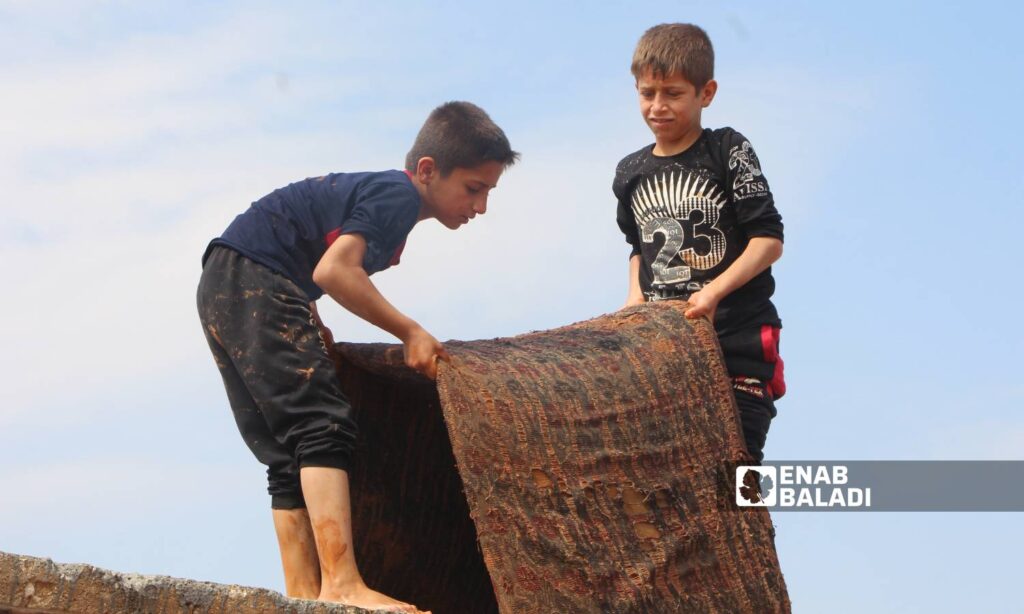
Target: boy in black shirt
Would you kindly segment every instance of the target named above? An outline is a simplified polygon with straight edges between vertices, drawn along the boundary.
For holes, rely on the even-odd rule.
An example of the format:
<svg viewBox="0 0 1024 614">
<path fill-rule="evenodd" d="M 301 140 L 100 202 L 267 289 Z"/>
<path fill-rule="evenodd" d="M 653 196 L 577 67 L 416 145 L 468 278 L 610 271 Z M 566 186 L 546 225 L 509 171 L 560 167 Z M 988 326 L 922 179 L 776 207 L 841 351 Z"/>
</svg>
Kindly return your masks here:
<svg viewBox="0 0 1024 614">
<path fill-rule="evenodd" d="M 775 286 L 770 267 L 782 254 L 783 226 L 757 158 L 747 138 L 730 128 L 701 129 L 701 111 L 711 103 L 718 88 L 713 76 L 714 53 L 705 31 L 691 24 L 662 24 L 645 31 L 635 50 L 631 70 L 635 78 L 642 115 L 655 137 L 655 143 L 625 157 L 618 165 L 612 188 L 618 200 L 617 221 L 632 248 L 629 265 L 629 288 L 626 307 L 650 300 L 683 299 L 691 304 L 684 314 L 690 318 L 705 316 L 714 322 L 734 389 L 748 451 L 759 463 L 771 419 L 777 414 L 773 401 L 784 394 L 783 364 L 778 352 L 781 322 L 771 299 Z"/>
<path fill-rule="evenodd" d="M 352 312 L 402 340 L 406 364 L 434 378 L 437 359 L 447 357 L 443 347 L 428 331 L 393 307 L 370 282 L 369 275 L 397 264 L 409 232 L 417 222 L 432 217 L 453 230 L 486 210 L 488 194 L 504 170 L 518 158 L 503 132 L 477 105 L 452 101 L 432 111 L 406 158 L 405 169 L 367 173 L 335 173 L 294 183 L 259 199 L 206 248 L 198 296 L 200 319 L 226 387 L 233 414 L 244 440 L 259 461 L 266 465 L 274 520 L 289 596 L 340 602 L 372 610 L 382 609 L 417 612 L 416 608 L 368 588 L 360 576 L 353 551 L 348 474 L 352 445 L 357 433 L 349 403 L 342 393 L 328 349 L 334 340 L 317 315 L 315 301 L 325 293 Z"/>
</svg>

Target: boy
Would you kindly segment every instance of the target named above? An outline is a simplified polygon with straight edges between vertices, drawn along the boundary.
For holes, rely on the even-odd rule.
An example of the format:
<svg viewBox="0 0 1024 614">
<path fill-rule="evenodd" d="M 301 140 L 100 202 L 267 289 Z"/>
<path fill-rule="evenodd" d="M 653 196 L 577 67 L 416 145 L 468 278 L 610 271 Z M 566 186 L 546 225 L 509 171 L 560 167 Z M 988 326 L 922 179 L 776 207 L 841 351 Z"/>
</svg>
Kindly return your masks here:
<svg viewBox="0 0 1024 614">
<path fill-rule="evenodd" d="M 289 596 L 333 601 L 366 608 L 418 612 L 416 608 L 367 588 L 359 573 L 352 546 L 348 469 L 356 429 L 349 404 L 340 389 L 329 351 L 333 340 L 316 313 L 315 302 L 324 292 L 349 310 L 402 340 L 406 365 L 434 378 L 437 359 L 447 357 L 443 347 L 431 334 L 391 305 L 377 290 L 368 276 L 398 263 L 407 236 L 416 223 L 432 217 L 453 230 L 486 211 L 487 199 L 503 171 L 518 159 L 502 130 L 479 107 L 465 102 L 449 102 L 431 112 L 406 159 L 405 170 L 362 173 L 336 173 L 291 184 L 259 199 L 207 247 L 198 294 L 199 316 L 224 382 L 238 428 L 255 457 L 267 467 L 272 511 Z"/>
<path fill-rule="evenodd" d="M 636 47 L 631 68 L 638 90 L 641 113 L 655 137 L 655 143 L 625 157 L 618 165 L 612 188 L 618 200 L 617 221 L 632 248 L 629 264 L 629 288 L 626 307 L 650 300 L 687 299 L 686 318 L 708 317 L 714 324 L 732 381 L 748 451 L 759 464 L 771 419 L 776 415 L 774 400 L 784 395 L 783 363 L 778 354 L 780 320 L 771 299 L 775 284 L 769 266 L 782 255 L 783 226 L 757 158 L 748 140 L 732 128 L 701 129 L 701 111 L 711 103 L 718 88 L 713 76 L 714 54 L 709 38 L 701 28 L 690 24 L 663 24 L 647 29 Z"/>
</svg>

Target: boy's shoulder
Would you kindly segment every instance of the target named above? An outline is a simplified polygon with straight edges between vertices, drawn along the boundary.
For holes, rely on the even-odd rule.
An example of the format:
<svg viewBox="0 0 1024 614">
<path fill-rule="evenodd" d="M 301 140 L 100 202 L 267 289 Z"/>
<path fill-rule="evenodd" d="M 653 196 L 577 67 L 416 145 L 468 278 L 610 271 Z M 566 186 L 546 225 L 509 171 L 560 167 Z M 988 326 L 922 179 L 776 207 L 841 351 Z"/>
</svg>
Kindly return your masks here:
<svg viewBox="0 0 1024 614">
<path fill-rule="evenodd" d="M 720 148 L 723 150 L 730 151 L 738 147 L 742 148 L 744 143 L 746 143 L 746 148 L 750 147 L 749 139 L 740 131 L 730 126 L 709 130 L 705 130 L 712 145 Z"/>
<path fill-rule="evenodd" d="M 654 143 L 645 146 L 623 157 L 617 164 L 617 170 L 622 170 L 626 168 L 632 167 L 647 160 L 653 156 L 652 151 L 653 153 Z"/>
<path fill-rule="evenodd" d="M 719 163 L 726 162 L 736 149 L 742 149 L 746 142 L 746 149 L 750 148 L 749 140 L 738 130 L 730 126 L 715 128 L 705 128 L 700 139 L 710 155 Z"/>
<path fill-rule="evenodd" d="M 411 175 L 404 170 L 388 170 L 369 173 L 371 177 L 368 184 L 373 186 L 378 190 L 385 192 L 395 198 L 414 206 L 418 210 L 420 203 L 420 194 L 413 182 Z"/>
<path fill-rule="evenodd" d="M 717 154 L 719 160 L 725 163 L 729 169 L 746 168 L 752 165 L 757 168 L 756 174 L 760 174 L 759 160 L 748 137 L 739 131 L 731 127 L 725 127 L 710 131 L 709 149 Z"/>
<path fill-rule="evenodd" d="M 324 198 L 335 197 L 340 194 L 365 192 L 369 187 L 406 189 L 415 193 L 415 188 L 406 172 L 401 170 L 386 170 L 382 171 L 355 171 L 329 172 L 322 175 L 306 177 L 279 188 L 266 197 L 285 196 L 289 194 L 307 195 Z"/>
<path fill-rule="evenodd" d="M 333 172 L 322 176 L 310 178 L 305 181 L 314 182 L 326 182 L 332 184 L 342 182 L 354 185 L 374 184 L 393 185 L 415 189 L 407 172 L 403 170 L 390 169 L 381 171 Z"/>
<path fill-rule="evenodd" d="M 333 172 L 321 176 L 308 178 L 298 183 L 300 190 L 308 190 L 322 205 L 331 206 L 340 200 L 357 203 L 365 201 L 379 201 L 403 203 L 418 207 L 420 198 L 419 193 L 408 174 L 403 170 L 385 170 L 383 171 Z"/>
</svg>

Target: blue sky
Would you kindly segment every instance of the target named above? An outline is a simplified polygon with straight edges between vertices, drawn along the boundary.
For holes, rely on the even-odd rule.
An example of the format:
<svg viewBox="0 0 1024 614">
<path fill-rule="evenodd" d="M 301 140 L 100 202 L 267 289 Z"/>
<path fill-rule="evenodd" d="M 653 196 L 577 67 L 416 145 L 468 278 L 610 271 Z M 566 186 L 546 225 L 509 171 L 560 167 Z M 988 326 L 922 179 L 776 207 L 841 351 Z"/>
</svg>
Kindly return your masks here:
<svg viewBox="0 0 1024 614">
<path fill-rule="evenodd" d="M 719 92 L 704 125 L 737 127 L 754 143 L 786 224 L 786 253 L 775 269 L 790 392 L 782 401 L 765 450 L 769 459 L 1022 459 L 1024 387 L 1015 362 L 1024 352 L 1017 232 L 1024 222 L 1020 100 L 1024 97 L 1024 50 L 1018 31 L 1024 11 L 1015 3 L 975 2 L 954 8 L 932 3 L 645 3 L 462 3 L 236 3 L 0 2 L 0 260 L 6 287 L 0 343 L 0 550 L 131 571 L 282 588 L 263 475 L 235 432 L 222 388 L 194 312 L 201 250 L 250 201 L 293 180 L 330 171 L 396 168 L 429 109 L 448 99 L 469 99 L 486 108 L 524 155 L 493 193 L 488 214 L 455 234 L 431 223 L 415 229 L 400 266 L 374 278 L 385 294 L 442 339 L 495 337 L 555 327 L 615 310 L 625 298 L 627 248 L 615 225 L 610 183 L 617 159 L 651 141 L 638 111 L 628 65 L 635 40 L 650 24 L 683 20 L 704 25 L 716 45 Z M 1019 514 L 864 514 L 776 513 L 778 552 L 797 612 L 945 612 L 1005 610 L 1015 600 L 1018 554 L 1024 546 Z M 388 341 L 388 337 L 333 306 L 321 307 L 339 340 Z"/>
</svg>

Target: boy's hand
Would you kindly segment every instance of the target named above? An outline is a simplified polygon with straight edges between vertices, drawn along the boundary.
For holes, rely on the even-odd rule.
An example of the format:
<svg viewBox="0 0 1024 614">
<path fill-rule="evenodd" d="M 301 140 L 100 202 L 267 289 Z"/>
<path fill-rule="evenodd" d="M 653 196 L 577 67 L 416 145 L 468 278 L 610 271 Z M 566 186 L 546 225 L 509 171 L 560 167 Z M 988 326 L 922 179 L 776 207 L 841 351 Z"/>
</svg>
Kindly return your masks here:
<svg viewBox="0 0 1024 614">
<path fill-rule="evenodd" d="M 437 378 L 437 359 L 450 360 L 449 356 L 441 343 L 424 329 L 418 327 L 413 329 L 403 341 L 403 352 L 406 365 L 413 369 L 422 373 L 433 380 Z"/>
<path fill-rule="evenodd" d="M 716 310 L 720 299 L 708 285 L 706 287 L 692 294 L 687 301 L 690 306 L 684 313 L 685 317 L 692 319 L 702 317 L 706 317 L 713 323 Z"/>
<path fill-rule="evenodd" d="M 740 255 L 721 275 L 697 292 L 691 295 L 688 302 L 690 306 L 684 313 L 685 317 L 692 318 L 707 316 L 713 323 L 718 304 L 725 297 L 748 282 L 782 256 L 783 242 L 775 237 L 751 237 L 748 244 Z"/>
</svg>

